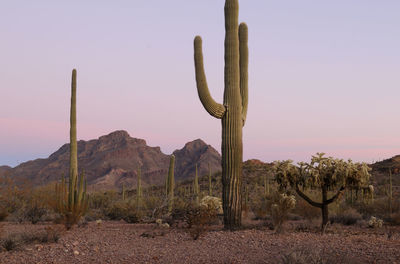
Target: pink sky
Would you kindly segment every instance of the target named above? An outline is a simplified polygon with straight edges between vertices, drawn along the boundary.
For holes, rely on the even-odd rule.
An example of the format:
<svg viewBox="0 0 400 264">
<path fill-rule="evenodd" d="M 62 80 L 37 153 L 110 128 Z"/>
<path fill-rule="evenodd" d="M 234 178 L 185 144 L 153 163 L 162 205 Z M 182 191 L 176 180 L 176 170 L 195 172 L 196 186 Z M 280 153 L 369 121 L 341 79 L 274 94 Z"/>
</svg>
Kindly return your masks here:
<svg viewBox="0 0 400 264">
<path fill-rule="evenodd" d="M 0 100 L 0 165 L 14 165 L 31 159 L 48 156 L 68 140 L 69 105 L 71 69 L 78 68 L 78 138 L 88 140 L 118 130 L 126 130 L 133 137 L 144 138 L 150 146 L 160 146 L 163 152 L 168 153 L 183 146 L 188 141 L 200 138 L 220 150 L 221 123 L 207 114 L 198 99 L 194 78 L 193 39 L 195 35 L 202 35 L 206 72 L 211 93 L 217 101 L 222 102 L 223 86 L 223 46 L 224 34 L 223 1 L 208 0 L 136 1 L 45 1 L 4 1 L 0 6 L 0 58 L 1 95 Z M 400 154 L 400 108 L 398 103 L 400 96 L 400 15 L 400 1 L 341 0 L 329 2 L 305 1 L 267 1 L 240 1 L 240 19 L 247 22 L 249 29 L 250 64 L 249 103 L 248 119 L 244 131 L 244 159 L 255 158 L 267 161 L 287 159 L 308 160 L 315 152 L 325 152 L 332 156 L 370 162 Z"/>
</svg>

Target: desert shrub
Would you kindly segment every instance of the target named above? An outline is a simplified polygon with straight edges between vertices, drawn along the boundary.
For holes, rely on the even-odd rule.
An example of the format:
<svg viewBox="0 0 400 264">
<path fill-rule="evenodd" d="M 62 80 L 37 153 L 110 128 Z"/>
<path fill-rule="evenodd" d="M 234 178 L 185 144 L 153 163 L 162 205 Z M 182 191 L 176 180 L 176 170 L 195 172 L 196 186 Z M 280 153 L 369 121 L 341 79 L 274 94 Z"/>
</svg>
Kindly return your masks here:
<svg viewBox="0 0 400 264">
<path fill-rule="evenodd" d="M 267 199 L 265 195 L 257 195 L 257 196 L 250 200 L 250 208 L 253 213 L 255 217 L 255 220 L 265 220 L 268 213 L 268 208 Z"/>
<path fill-rule="evenodd" d="M 352 225 L 356 224 L 359 220 L 362 220 L 362 215 L 355 209 L 351 208 L 342 212 L 330 217 L 331 224 L 332 223 L 339 223 L 345 225 Z"/>
<path fill-rule="evenodd" d="M 49 226 L 42 230 L 31 231 L 29 230 L 24 230 L 23 232 L 15 233 L 8 234 L 3 240 L 2 238 L 1 245 L 5 250 L 9 251 L 15 249 L 20 246 L 27 244 L 40 243 L 57 243 L 65 227 L 59 226 Z"/>
<path fill-rule="evenodd" d="M 398 212 L 396 213 L 391 215 L 390 219 L 389 220 L 390 224 L 393 225 L 400 225 L 400 212 Z"/>
<path fill-rule="evenodd" d="M 213 224 L 218 223 L 218 215 L 220 211 L 218 200 L 212 199 L 205 199 L 202 203 L 198 204 L 193 201 L 189 201 L 184 203 L 180 203 L 179 206 L 175 206 L 171 213 L 171 217 L 173 221 L 173 223 L 180 222 L 184 223 L 184 227 L 193 239 L 196 240 L 204 234 L 209 228 Z"/>
<path fill-rule="evenodd" d="M 1 212 L 2 211 L 8 214 L 11 214 L 17 211 L 23 207 L 31 194 L 32 187 L 31 189 L 29 185 L 24 184 L 17 186 L 10 177 L 0 177 L 0 208 L 2 208 Z"/>
<path fill-rule="evenodd" d="M 136 223 L 140 221 L 142 216 L 140 212 L 137 208 L 135 204 L 129 201 L 118 201 L 114 203 L 108 208 L 107 207 L 105 214 L 109 219 L 114 220 L 123 220 L 129 223 Z"/>
<path fill-rule="evenodd" d="M 295 225 L 294 230 L 297 232 L 318 232 L 321 230 L 320 223 L 320 219 L 318 218 L 315 219 L 303 221 L 300 221 Z"/>
<path fill-rule="evenodd" d="M 24 217 L 33 224 L 35 224 L 41 220 L 44 215 L 46 215 L 47 211 L 47 209 L 43 207 L 36 203 L 35 203 L 33 204 L 32 204 L 26 208 L 25 207 L 25 212 Z"/>
<path fill-rule="evenodd" d="M 85 214 L 84 219 L 89 222 L 94 221 L 101 219 L 106 219 L 106 216 L 104 215 L 104 211 L 100 209 L 89 209 L 87 213 Z"/>
<path fill-rule="evenodd" d="M 10 251 L 16 249 L 18 245 L 18 241 L 16 236 L 7 236 L 2 242 L 2 246 L 6 251 Z"/>
<path fill-rule="evenodd" d="M 371 216 L 370 221 L 369 219 L 368 226 L 371 228 L 381 228 L 383 225 L 383 220 L 380 219 L 373 216 Z"/>
<path fill-rule="evenodd" d="M 144 206 L 145 210 L 146 214 L 150 216 L 152 218 L 161 218 L 165 215 L 168 214 L 168 200 L 164 198 L 166 197 L 156 196 L 149 196 L 142 200 L 143 208 Z M 174 201 L 174 208 L 177 204 L 177 201 L 179 201 L 179 199 L 175 198 Z"/>
<path fill-rule="evenodd" d="M 5 208 L 1 207 L 0 208 L 0 222 L 5 220 L 7 218 L 8 214 L 7 210 Z"/>
<path fill-rule="evenodd" d="M 47 243 L 48 242 L 52 242 L 57 243 L 61 236 L 64 231 L 64 227 L 63 226 L 55 225 L 53 226 L 49 226 L 45 228 L 46 236 Z"/>
<path fill-rule="evenodd" d="M 195 241 L 204 234 L 208 229 L 210 225 L 216 222 L 218 218 L 217 215 L 217 210 L 214 209 L 216 208 L 193 205 L 195 206 L 189 206 L 186 213 L 185 220 L 187 224 L 187 228 L 188 232 Z"/>
<path fill-rule="evenodd" d="M 371 217 L 371 216 L 375 216 L 381 218 L 385 218 L 389 217 L 390 219 L 388 198 L 386 197 L 379 197 L 381 198 L 377 198 L 373 201 L 368 203 L 364 203 L 360 202 L 355 204 L 354 207 L 363 215 L 364 219 L 367 219 Z M 392 203 L 392 212 L 393 214 L 400 213 L 400 202 L 397 200 L 393 200 Z"/>
<path fill-rule="evenodd" d="M 293 209 L 293 213 L 297 214 L 298 215 L 309 221 L 320 218 L 321 214 L 321 209 L 310 205 L 309 203 L 302 199 L 298 199 L 296 203 L 296 207 Z"/>
<path fill-rule="evenodd" d="M 346 255 L 338 255 L 332 252 L 326 252 L 322 250 L 317 250 L 313 247 L 309 246 L 303 246 L 283 253 L 281 257 L 281 263 L 284 264 L 334 264 L 338 263 L 357 264 L 362 262 L 354 257 Z"/>
<path fill-rule="evenodd" d="M 89 208 L 94 209 L 102 209 L 110 207 L 110 206 L 120 198 L 117 192 L 113 191 L 109 191 L 105 192 L 98 192 L 92 193 L 89 197 Z"/>
<path fill-rule="evenodd" d="M 278 233 L 283 231 L 283 224 L 285 220 L 286 222 L 290 210 L 294 208 L 296 204 L 296 200 L 294 196 L 292 195 L 288 195 L 284 193 L 275 192 L 271 197 L 271 198 L 268 202 L 268 206 L 270 209 L 273 224 L 275 228 L 275 229 Z"/>
</svg>

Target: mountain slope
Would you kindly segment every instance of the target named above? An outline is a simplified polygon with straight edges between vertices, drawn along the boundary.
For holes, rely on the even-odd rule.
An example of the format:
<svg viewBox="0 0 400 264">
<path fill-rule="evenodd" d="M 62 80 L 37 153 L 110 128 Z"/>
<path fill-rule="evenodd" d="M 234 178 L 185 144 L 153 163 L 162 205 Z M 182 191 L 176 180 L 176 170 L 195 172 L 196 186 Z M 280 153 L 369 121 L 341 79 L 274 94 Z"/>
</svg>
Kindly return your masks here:
<svg viewBox="0 0 400 264">
<path fill-rule="evenodd" d="M 170 156 L 162 153 L 159 147 L 151 147 L 147 145 L 145 140 L 130 137 L 126 131 L 116 131 L 95 140 L 85 141 L 82 140 L 78 142 L 78 166 L 80 171 L 84 171 L 87 178 L 88 185 L 96 189 L 102 189 L 119 188 L 123 183 L 129 187 L 135 187 L 137 178 L 137 169 L 140 165 L 142 169 L 142 181 L 144 185 L 156 185 L 163 184 L 168 170 Z M 40 185 L 61 179 L 61 174 L 68 175 L 69 171 L 69 144 L 64 144 L 61 148 L 52 154 L 46 159 L 38 159 L 31 161 L 25 162 L 14 168 L 4 166 L 0 168 L 0 176 L 6 172 L 10 174 L 18 183 L 28 180 L 35 185 Z M 201 165 L 201 172 L 205 173 L 205 167 L 210 163 L 213 170 L 220 170 L 220 156 L 217 151 L 199 139 L 185 145 L 183 149 L 174 151 L 177 157 L 176 162 L 176 171 L 175 175 L 177 180 L 192 177 L 191 171 L 196 161 Z M 200 161 L 208 162 L 204 166 Z"/>
</svg>

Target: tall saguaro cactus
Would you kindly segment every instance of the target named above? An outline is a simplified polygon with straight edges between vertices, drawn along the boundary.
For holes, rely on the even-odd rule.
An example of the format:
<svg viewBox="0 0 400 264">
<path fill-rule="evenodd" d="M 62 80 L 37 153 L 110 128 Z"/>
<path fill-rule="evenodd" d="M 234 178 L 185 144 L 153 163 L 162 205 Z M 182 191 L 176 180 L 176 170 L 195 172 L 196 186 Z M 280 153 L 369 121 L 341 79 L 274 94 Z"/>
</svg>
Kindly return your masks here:
<svg viewBox="0 0 400 264">
<path fill-rule="evenodd" d="M 202 40 L 200 36 L 196 36 L 194 40 L 194 54 L 196 78 L 198 94 L 201 102 L 208 113 L 214 117 L 222 120 L 222 179 L 223 191 L 222 195 L 224 216 L 224 227 L 231 230 L 240 227 L 241 223 L 241 210 L 242 164 L 243 149 L 242 138 L 242 128 L 245 123 L 247 113 L 248 103 L 248 29 L 245 23 L 238 24 L 239 5 L 238 0 L 226 0 L 225 5 L 225 58 L 224 79 L 225 83 L 223 104 L 217 103 L 211 96 L 207 84 L 203 63 L 202 44 Z"/>
<path fill-rule="evenodd" d="M 137 207 L 139 208 L 141 207 L 142 199 L 142 193 L 141 176 L 141 168 L 139 165 L 137 173 Z"/>
<path fill-rule="evenodd" d="M 212 196 L 212 177 L 210 163 L 208 163 L 209 174 L 208 174 L 209 190 L 209 196 Z"/>
<path fill-rule="evenodd" d="M 76 115 L 76 77 L 77 73 L 75 68 L 72 72 L 71 91 L 71 95 L 70 118 L 70 160 L 69 183 L 70 181 L 69 188 L 69 197 L 68 197 L 72 204 L 74 204 L 74 192 L 73 188 L 76 186 L 78 173 L 77 149 L 77 138 Z"/>
<path fill-rule="evenodd" d="M 168 173 L 166 189 L 167 191 L 168 207 L 168 211 L 170 212 L 172 211 L 174 196 L 174 189 L 175 185 L 174 180 L 174 169 L 175 161 L 175 157 L 172 153 L 170 160 L 169 170 Z"/>
<path fill-rule="evenodd" d="M 70 124 L 70 170 L 68 192 L 64 177 L 63 175 L 61 184 L 56 184 L 56 199 L 57 203 L 55 208 L 60 214 L 64 216 L 67 229 L 71 228 L 73 224 L 76 224 L 80 218 L 86 212 L 88 205 L 88 198 L 86 192 L 86 181 L 83 172 L 78 179 L 77 146 L 76 111 L 76 72 L 75 68 L 72 72 L 71 95 Z"/>
<path fill-rule="evenodd" d="M 199 201 L 200 189 L 198 175 L 198 167 L 196 162 L 195 167 L 195 176 L 193 185 L 195 200 L 196 204 L 199 204 Z"/>
</svg>

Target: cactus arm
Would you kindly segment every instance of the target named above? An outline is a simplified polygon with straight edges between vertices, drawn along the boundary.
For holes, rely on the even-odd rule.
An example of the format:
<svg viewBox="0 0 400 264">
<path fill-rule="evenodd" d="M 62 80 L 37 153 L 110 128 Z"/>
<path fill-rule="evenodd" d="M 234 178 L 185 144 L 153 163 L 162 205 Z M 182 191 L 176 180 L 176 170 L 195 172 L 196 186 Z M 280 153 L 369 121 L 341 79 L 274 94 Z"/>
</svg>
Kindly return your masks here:
<svg viewBox="0 0 400 264">
<path fill-rule="evenodd" d="M 240 64 L 240 91 L 242 102 L 242 117 L 243 125 L 244 127 L 247 115 L 248 103 L 248 55 L 248 26 L 244 23 L 239 24 L 239 42 Z"/>
<path fill-rule="evenodd" d="M 327 202 L 324 203 L 329 204 L 335 201 L 340 195 L 344 190 L 345 188 L 343 185 L 336 194 L 331 198 L 325 201 Z"/>
<path fill-rule="evenodd" d="M 306 195 L 302 192 L 300 190 L 297 186 L 296 188 L 296 193 L 311 205 L 315 207 L 322 208 L 322 203 L 319 203 L 312 200 Z"/>
<path fill-rule="evenodd" d="M 200 36 L 196 36 L 194 42 L 194 50 L 195 70 L 197 89 L 200 100 L 202 104 L 208 113 L 212 116 L 220 119 L 224 116 L 225 112 L 225 107 L 221 104 L 217 103 L 211 96 L 208 87 L 205 73 L 204 69 L 202 49 L 202 40 Z"/>
</svg>

